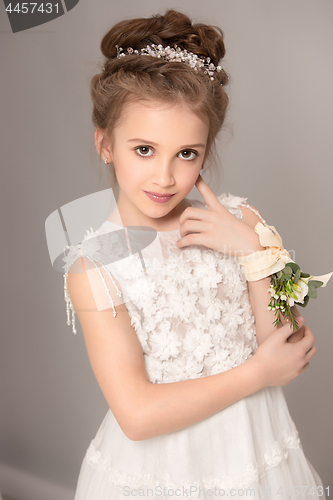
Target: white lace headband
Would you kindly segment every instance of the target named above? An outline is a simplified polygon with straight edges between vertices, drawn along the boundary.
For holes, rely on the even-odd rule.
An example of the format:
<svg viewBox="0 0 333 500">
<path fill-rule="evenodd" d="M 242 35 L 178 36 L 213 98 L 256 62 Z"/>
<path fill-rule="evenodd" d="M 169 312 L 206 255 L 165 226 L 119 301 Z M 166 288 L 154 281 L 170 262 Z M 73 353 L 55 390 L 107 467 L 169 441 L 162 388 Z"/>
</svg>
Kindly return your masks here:
<svg viewBox="0 0 333 500">
<path fill-rule="evenodd" d="M 139 50 L 135 50 L 130 47 L 125 50 L 121 47 L 116 46 L 117 50 L 117 58 L 121 58 L 131 54 L 140 55 L 146 55 L 162 59 L 166 61 L 178 62 L 182 62 L 188 65 L 195 70 L 204 68 L 204 73 L 208 75 L 212 81 L 214 78 L 214 71 L 219 72 L 223 71 L 221 66 L 215 66 L 209 57 L 205 58 L 201 58 L 197 55 L 185 49 L 182 49 L 176 45 L 172 49 L 170 46 L 164 47 L 160 45 L 151 44 Z"/>
</svg>

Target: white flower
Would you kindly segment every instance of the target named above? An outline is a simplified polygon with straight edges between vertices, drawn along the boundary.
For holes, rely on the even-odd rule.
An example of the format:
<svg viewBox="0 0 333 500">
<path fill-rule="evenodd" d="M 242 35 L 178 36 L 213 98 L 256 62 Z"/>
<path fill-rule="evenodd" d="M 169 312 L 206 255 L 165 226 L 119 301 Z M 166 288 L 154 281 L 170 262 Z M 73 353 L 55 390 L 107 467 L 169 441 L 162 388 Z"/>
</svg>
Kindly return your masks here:
<svg viewBox="0 0 333 500">
<path fill-rule="evenodd" d="M 192 270 L 193 269 L 188 266 L 182 265 L 179 264 L 178 270 L 174 275 L 174 276 L 179 284 L 179 282 L 183 283 L 184 281 L 191 280 L 193 277 Z"/>
<path fill-rule="evenodd" d="M 292 297 L 288 297 L 288 304 L 291 308 L 293 306 L 295 302 L 300 303 L 304 303 L 304 299 L 308 292 L 308 287 L 307 282 L 309 281 L 310 277 L 306 278 L 300 278 L 296 283 L 292 285 L 293 291 L 297 298 L 298 299 L 296 299 Z"/>
<path fill-rule="evenodd" d="M 216 302 L 215 303 L 209 306 L 206 310 L 207 321 L 208 319 L 209 323 L 212 319 L 219 320 L 221 316 L 221 312 L 220 308 Z"/>
<path fill-rule="evenodd" d="M 159 326 L 159 330 L 164 333 L 166 333 L 170 331 L 171 325 L 170 321 L 166 321 L 161 322 Z"/>
<path fill-rule="evenodd" d="M 141 329 L 141 324 L 142 320 L 141 316 L 139 312 L 133 308 L 132 307 L 130 311 L 131 325 L 136 329 Z"/>
<path fill-rule="evenodd" d="M 218 270 L 223 277 L 223 282 L 226 293 L 226 295 L 234 300 L 236 300 L 240 298 L 242 294 L 247 288 L 246 281 L 242 280 L 240 273 L 240 269 L 238 269 L 238 260 L 237 262 L 231 257 L 229 258 L 221 258 L 219 263 Z"/>
<path fill-rule="evenodd" d="M 197 329 L 200 329 L 204 331 L 210 326 L 210 321 L 207 320 L 206 312 L 202 313 L 198 313 L 198 314 L 195 319 L 195 325 Z"/>
<path fill-rule="evenodd" d="M 206 355 L 207 355 L 209 351 L 213 346 L 210 335 L 202 333 L 202 331 L 198 330 L 191 330 L 187 333 L 183 343 L 183 345 L 186 350 L 194 355 L 200 363 Z"/>
<path fill-rule="evenodd" d="M 176 357 L 180 352 L 178 348 L 181 346 L 181 343 L 176 332 L 168 331 L 169 325 L 165 321 L 161 330 L 158 328 L 151 334 L 149 338 L 149 342 L 151 346 L 151 349 L 154 353 L 154 355 L 162 360 L 167 360 L 171 357 Z"/>
<path fill-rule="evenodd" d="M 226 300 L 222 303 L 222 323 L 232 329 L 236 328 L 244 322 L 243 314 L 245 309 L 239 307 L 237 303 L 228 302 L 230 301 Z"/>
<path fill-rule="evenodd" d="M 156 304 L 157 308 L 162 309 L 165 307 L 167 302 L 166 299 L 165 295 L 159 294 L 156 300 Z"/>
<path fill-rule="evenodd" d="M 217 322 L 212 322 L 209 326 L 209 333 L 211 334 L 212 342 L 213 342 L 215 346 L 220 345 L 222 346 L 225 338 L 227 334 L 227 330 L 225 326 L 219 321 Z"/>
<path fill-rule="evenodd" d="M 162 362 L 158 359 L 157 359 L 150 354 L 148 355 L 144 354 L 144 358 L 145 366 L 148 376 L 151 382 L 154 383 L 161 382 L 162 380 Z"/>
<path fill-rule="evenodd" d="M 167 362 L 165 368 L 164 366 L 164 371 L 167 379 L 172 379 L 170 380 L 177 381 L 184 380 L 188 378 L 195 378 L 199 377 L 203 369 L 203 365 L 197 362 L 192 355 L 188 355 L 185 357 L 178 358 L 171 364 Z"/>
<path fill-rule="evenodd" d="M 77 244 L 79 245 L 73 245 L 64 247 L 68 250 L 64 250 L 64 255 L 66 251 L 66 255 L 62 256 L 62 260 L 66 263 L 61 267 L 66 271 L 68 271 L 69 265 L 70 262 L 76 260 L 81 254 L 81 244 Z"/>
<path fill-rule="evenodd" d="M 189 295 L 181 298 L 183 299 L 182 300 L 179 305 L 181 306 L 180 313 L 179 315 L 180 319 L 188 322 L 188 320 L 193 320 L 193 312 L 195 305 L 194 305 L 198 299 L 199 298 L 195 295 Z"/>
<path fill-rule="evenodd" d="M 92 227 L 90 227 L 90 232 L 88 228 L 86 231 L 86 234 L 84 236 L 83 241 L 90 239 L 95 237 L 97 233 L 93 231 Z"/>
<path fill-rule="evenodd" d="M 144 320 L 143 327 L 146 332 L 150 332 L 154 330 L 156 327 L 157 323 L 155 315 L 151 315 L 153 316 L 149 316 Z"/>
<path fill-rule="evenodd" d="M 184 284 L 184 286 L 189 294 L 193 294 L 198 292 L 199 288 L 199 286 L 198 281 L 191 279 L 193 280 L 187 280 Z"/>
<path fill-rule="evenodd" d="M 195 247 L 196 246 L 193 246 L 189 247 L 185 247 L 183 250 L 183 255 L 184 259 L 186 262 L 190 261 L 192 262 L 201 263 L 202 253 L 201 255 L 201 250 Z"/>
<path fill-rule="evenodd" d="M 203 263 L 210 268 L 215 267 L 216 269 L 216 258 L 213 253 L 214 252 L 207 250 L 207 251 L 203 253 L 202 258 Z"/>
</svg>

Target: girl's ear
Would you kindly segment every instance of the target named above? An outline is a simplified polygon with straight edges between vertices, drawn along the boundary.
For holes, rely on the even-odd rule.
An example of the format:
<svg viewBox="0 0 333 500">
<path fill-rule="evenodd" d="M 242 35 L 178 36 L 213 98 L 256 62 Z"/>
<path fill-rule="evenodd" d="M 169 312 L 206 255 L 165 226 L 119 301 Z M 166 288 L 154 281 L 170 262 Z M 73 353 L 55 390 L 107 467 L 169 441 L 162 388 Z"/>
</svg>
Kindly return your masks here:
<svg viewBox="0 0 333 500">
<path fill-rule="evenodd" d="M 105 136 L 104 138 L 104 131 L 98 128 L 96 128 L 95 133 L 95 145 L 98 153 L 101 157 L 103 161 L 107 160 L 108 164 L 112 162 L 112 158 L 110 145 L 106 138 Z"/>
</svg>

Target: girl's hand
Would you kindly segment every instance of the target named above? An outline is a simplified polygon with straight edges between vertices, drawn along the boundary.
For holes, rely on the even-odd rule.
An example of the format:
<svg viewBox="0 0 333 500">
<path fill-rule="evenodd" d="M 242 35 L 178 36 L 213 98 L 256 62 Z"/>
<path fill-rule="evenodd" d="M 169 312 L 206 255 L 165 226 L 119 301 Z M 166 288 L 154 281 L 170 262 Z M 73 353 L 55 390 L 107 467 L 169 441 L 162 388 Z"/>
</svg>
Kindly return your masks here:
<svg viewBox="0 0 333 500">
<path fill-rule="evenodd" d="M 218 250 L 228 255 L 246 255 L 255 251 L 264 249 L 260 244 L 258 236 L 253 229 L 228 211 L 225 207 L 223 207 L 212 190 L 199 175 L 195 184 L 202 196 L 207 206 L 207 210 L 194 207 L 187 207 L 179 218 L 181 239 L 177 241 L 177 246 L 181 248 L 192 244 L 205 246 L 214 250 Z"/>
<path fill-rule="evenodd" d="M 289 344 L 290 343 L 294 343 L 297 342 L 303 338 L 305 333 L 305 328 L 309 328 L 308 327 L 304 325 L 292 333 L 288 339 Z M 290 321 L 288 324 L 290 325 Z"/>
<path fill-rule="evenodd" d="M 300 328 L 297 332 L 303 329 L 304 337 L 295 342 L 289 342 L 288 339 L 291 335 L 289 322 L 275 330 L 258 348 L 255 354 L 247 361 L 255 363 L 261 372 L 265 386 L 283 386 L 288 384 L 295 378 L 308 369 L 310 360 L 316 355 L 316 348 L 314 347 L 315 339 L 309 327 L 304 325 L 304 318 L 300 316 L 296 318 Z"/>
</svg>

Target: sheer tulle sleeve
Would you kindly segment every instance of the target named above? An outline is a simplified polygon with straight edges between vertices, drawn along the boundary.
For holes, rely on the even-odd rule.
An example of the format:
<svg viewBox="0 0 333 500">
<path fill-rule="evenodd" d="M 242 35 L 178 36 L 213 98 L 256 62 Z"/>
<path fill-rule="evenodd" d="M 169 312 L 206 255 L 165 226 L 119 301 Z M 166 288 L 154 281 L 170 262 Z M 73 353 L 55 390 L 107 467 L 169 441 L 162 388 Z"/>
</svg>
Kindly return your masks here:
<svg viewBox="0 0 333 500">
<path fill-rule="evenodd" d="M 116 315 L 114 296 L 122 297 L 122 292 L 109 269 L 108 255 L 105 244 L 107 239 L 107 235 L 94 233 L 92 229 L 88 230 L 82 242 L 76 245 L 67 246 L 64 251 L 64 255 L 63 260 L 65 264 L 63 265 L 64 273 L 64 298 L 66 303 L 67 325 L 72 325 L 73 334 L 77 334 L 75 316 L 75 309 L 73 305 L 68 291 L 67 282 L 68 276 L 70 272 L 84 272 L 82 264 L 82 257 L 85 264 L 85 268 L 92 284 L 98 275 L 100 281 L 100 287 L 92 286 L 93 291 L 97 307 L 97 309 L 105 309 L 107 306 L 112 308 L 114 318 Z M 101 290 L 104 289 L 104 297 L 102 297 Z M 107 305 L 104 299 L 107 297 Z M 113 247 L 115 246 L 113 241 Z M 110 285 L 112 286 L 112 291 Z"/>
</svg>

